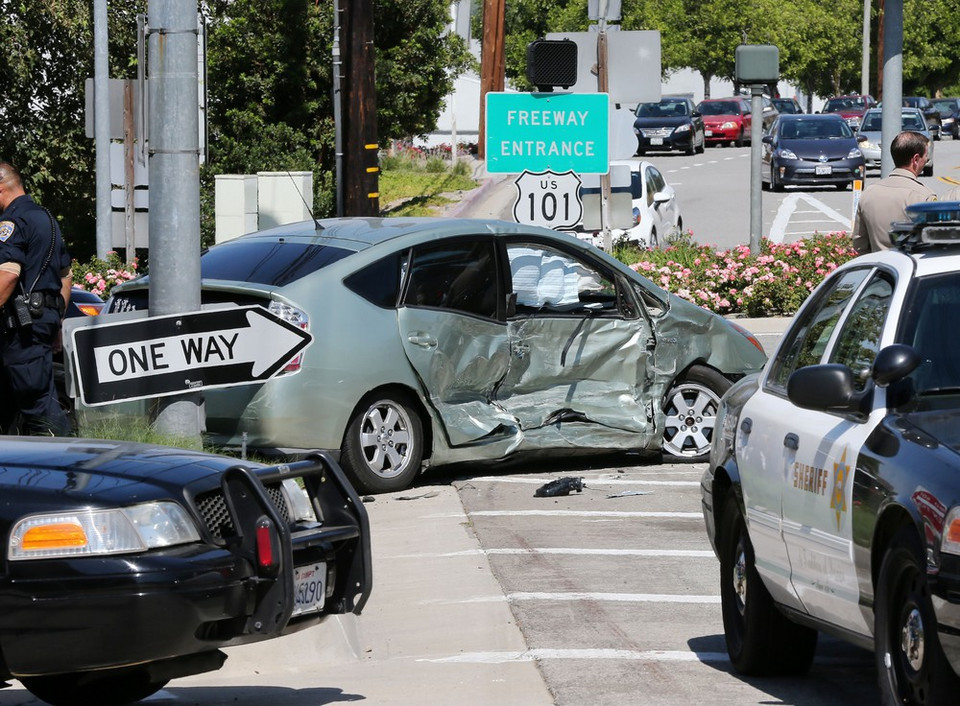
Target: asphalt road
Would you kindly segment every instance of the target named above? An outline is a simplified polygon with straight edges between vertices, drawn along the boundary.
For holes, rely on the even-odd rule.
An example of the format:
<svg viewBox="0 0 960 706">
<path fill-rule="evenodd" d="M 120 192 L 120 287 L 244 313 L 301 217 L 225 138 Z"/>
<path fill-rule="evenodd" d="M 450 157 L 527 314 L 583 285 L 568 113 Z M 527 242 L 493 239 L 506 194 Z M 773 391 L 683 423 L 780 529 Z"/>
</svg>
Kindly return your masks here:
<svg viewBox="0 0 960 706">
<path fill-rule="evenodd" d="M 694 241 L 726 249 L 750 242 L 750 147 L 708 147 L 703 154 L 691 156 L 678 153 L 648 153 L 645 158 L 654 163 L 677 192 L 685 230 L 692 230 Z M 849 231 L 852 226 L 854 191 L 838 191 L 833 187 L 817 188 L 787 187 L 784 192 L 762 192 L 762 218 L 761 235 L 777 242 L 792 242 L 817 232 Z M 513 183 L 517 175 L 486 175 L 488 180 L 480 190 L 466 199 L 457 212 L 463 215 L 513 220 L 513 206 L 518 193 Z M 936 194 L 943 194 L 960 181 L 960 142 L 946 138 L 935 143 L 934 176 L 921 178 Z M 869 170 L 866 186 L 879 178 L 879 170 Z"/>
</svg>

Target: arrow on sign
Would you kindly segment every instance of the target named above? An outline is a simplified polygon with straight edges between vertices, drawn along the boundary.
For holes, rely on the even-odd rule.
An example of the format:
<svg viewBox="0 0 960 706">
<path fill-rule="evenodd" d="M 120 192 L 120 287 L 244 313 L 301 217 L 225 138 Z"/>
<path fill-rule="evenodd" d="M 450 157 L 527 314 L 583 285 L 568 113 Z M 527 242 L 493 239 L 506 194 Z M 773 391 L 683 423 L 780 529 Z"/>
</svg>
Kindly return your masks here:
<svg viewBox="0 0 960 706">
<path fill-rule="evenodd" d="M 178 394 L 196 390 L 252 383 L 270 379 L 313 340 L 309 333 L 258 306 L 250 306 L 79 327 L 72 332 L 81 399 L 85 405 L 93 406 L 121 401 Z"/>
</svg>

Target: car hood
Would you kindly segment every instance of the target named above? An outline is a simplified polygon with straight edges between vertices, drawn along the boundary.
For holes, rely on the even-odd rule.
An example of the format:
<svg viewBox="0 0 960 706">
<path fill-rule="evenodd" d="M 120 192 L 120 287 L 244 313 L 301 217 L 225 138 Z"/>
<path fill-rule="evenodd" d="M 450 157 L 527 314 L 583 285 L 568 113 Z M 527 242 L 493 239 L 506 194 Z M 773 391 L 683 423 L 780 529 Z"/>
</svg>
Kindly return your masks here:
<svg viewBox="0 0 960 706">
<path fill-rule="evenodd" d="M 18 516 L 38 509 L 48 511 L 61 507 L 118 506 L 163 498 L 182 498 L 186 486 L 194 485 L 198 490 L 216 486 L 222 472 L 237 461 L 201 452 L 156 445 L 90 439 L 9 437 L 0 436 L 0 496 L 7 515 L 14 508 Z"/>
<path fill-rule="evenodd" d="M 666 127 L 676 127 L 691 122 L 690 116 L 678 116 L 676 117 L 639 117 L 635 119 L 634 127 L 641 128 Z"/>
<path fill-rule="evenodd" d="M 914 412 L 903 414 L 894 424 L 899 427 L 904 438 L 923 444 L 934 449 L 938 444 L 949 448 L 960 454 L 960 408 L 955 409 L 940 409 Z"/>
<path fill-rule="evenodd" d="M 778 146 L 782 149 L 788 149 L 792 151 L 801 159 L 816 161 L 822 156 L 831 159 L 845 158 L 850 151 L 858 146 L 857 140 L 850 138 L 842 139 L 781 139 Z"/>
<path fill-rule="evenodd" d="M 744 117 L 739 114 L 718 114 L 716 115 L 707 115 L 703 116 L 703 120 L 706 122 L 719 121 L 724 121 L 733 120 L 742 121 Z"/>
</svg>

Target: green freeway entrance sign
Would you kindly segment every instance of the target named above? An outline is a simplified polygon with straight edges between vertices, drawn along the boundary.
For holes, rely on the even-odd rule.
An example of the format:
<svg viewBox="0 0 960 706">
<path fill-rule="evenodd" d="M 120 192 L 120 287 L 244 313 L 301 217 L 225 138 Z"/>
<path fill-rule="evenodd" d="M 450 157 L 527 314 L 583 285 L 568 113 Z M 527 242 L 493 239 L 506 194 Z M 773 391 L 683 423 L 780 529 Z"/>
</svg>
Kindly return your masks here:
<svg viewBox="0 0 960 706">
<path fill-rule="evenodd" d="M 485 142 L 486 168 L 489 173 L 558 172 L 572 171 L 581 174 L 605 174 L 608 170 L 608 123 L 609 103 L 607 93 L 576 94 L 570 93 L 500 93 L 488 92 L 486 96 L 485 116 L 486 120 Z"/>
</svg>

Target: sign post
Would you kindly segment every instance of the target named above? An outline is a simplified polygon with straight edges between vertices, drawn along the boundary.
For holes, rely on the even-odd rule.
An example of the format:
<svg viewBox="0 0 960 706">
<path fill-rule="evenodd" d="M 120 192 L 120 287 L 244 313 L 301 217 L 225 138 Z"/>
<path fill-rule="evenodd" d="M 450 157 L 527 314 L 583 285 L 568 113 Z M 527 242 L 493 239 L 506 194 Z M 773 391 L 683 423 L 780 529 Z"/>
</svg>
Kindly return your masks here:
<svg viewBox="0 0 960 706">
<path fill-rule="evenodd" d="M 74 328 L 71 336 L 81 402 L 92 407 L 121 401 L 176 395 L 203 389 L 261 382 L 274 376 L 312 341 L 311 334 L 257 306 L 144 318 L 105 324 L 92 323 Z"/>
</svg>

